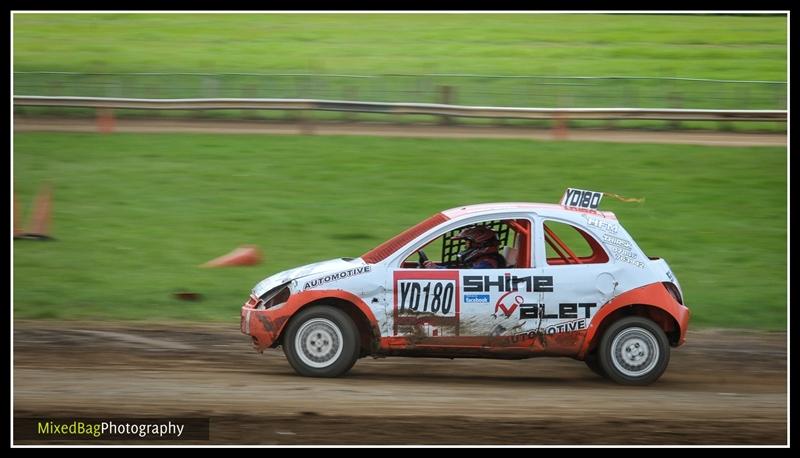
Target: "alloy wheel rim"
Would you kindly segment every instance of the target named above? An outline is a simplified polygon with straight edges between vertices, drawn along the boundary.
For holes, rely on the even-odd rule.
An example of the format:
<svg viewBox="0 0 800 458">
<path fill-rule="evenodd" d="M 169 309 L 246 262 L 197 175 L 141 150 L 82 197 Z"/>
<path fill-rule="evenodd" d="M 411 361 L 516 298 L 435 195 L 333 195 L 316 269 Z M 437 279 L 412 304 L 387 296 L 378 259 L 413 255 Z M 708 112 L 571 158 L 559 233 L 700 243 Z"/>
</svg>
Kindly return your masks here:
<svg viewBox="0 0 800 458">
<path fill-rule="evenodd" d="M 649 373 L 656 365 L 660 356 L 660 351 L 655 336 L 650 332 L 643 328 L 637 327 L 632 327 L 624 330 L 617 335 L 612 342 L 611 347 L 611 360 L 615 368 L 623 374 L 630 377 L 640 377 Z"/>
<path fill-rule="evenodd" d="M 334 363 L 338 359 L 342 352 L 342 344 L 343 338 L 339 327 L 330 320 L 323 318 L 314 318 L 304 323 L 297 332 L 295 338 L 295 346 L 298 351 L 298 355 L 302 362 L 309 366 L 316 368 L 324 368 L 329 366 Z"/>
</svg>

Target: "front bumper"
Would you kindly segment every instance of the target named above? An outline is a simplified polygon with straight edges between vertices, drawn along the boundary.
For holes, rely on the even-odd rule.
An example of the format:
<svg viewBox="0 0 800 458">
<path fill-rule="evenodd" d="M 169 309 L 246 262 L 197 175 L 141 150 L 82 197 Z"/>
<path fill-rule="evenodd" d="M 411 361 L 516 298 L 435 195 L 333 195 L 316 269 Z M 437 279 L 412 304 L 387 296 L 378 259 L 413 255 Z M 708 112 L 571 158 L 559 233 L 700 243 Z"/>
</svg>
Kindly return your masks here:
<svg viewBox="0 0 800 458">
<path fill-rule="evenodd" d="M 276 346 L 280 333 L 289 317 L 288 314 L 281 313 L 283 308 L 279 305 L 268 309 L 259 310 L 255 308 L 257 301 L 252 298 L 242 306 L 241 315 L 241 321 L 240 325 L 242 333 L 251 336 L 253 345 L 257 351 L 262 352 L 267 348 Z"/>
</svg>

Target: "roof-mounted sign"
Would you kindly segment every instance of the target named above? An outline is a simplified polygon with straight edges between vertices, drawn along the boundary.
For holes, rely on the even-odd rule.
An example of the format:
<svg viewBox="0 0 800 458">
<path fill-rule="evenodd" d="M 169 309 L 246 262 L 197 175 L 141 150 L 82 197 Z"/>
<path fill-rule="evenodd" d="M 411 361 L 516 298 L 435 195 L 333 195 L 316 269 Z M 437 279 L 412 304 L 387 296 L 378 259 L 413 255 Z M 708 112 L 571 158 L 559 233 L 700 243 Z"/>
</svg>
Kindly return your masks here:
<svg viewBox="0 0 800 458">
<path fill-rule="evenodd" d="M 598 207 L 603 196 L 603 192 L 599 192 L 570 188 L 569 187 L 563 195 L 560 205 L 568 207 L 573 207 L 597 210 Z"/>
</svg>

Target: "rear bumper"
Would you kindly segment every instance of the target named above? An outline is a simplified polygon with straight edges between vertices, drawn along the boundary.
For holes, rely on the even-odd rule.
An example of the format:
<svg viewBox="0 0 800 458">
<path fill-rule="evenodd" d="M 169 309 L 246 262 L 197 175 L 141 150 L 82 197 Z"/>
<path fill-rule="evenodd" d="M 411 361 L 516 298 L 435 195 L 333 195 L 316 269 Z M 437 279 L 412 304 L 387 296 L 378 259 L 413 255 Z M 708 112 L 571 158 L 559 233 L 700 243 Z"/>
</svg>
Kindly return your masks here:
<svg viewBox="0 0 800 458">
<path fill-rule="evenodd" d="M 676 346 L 684 345 L 688 326 L 688 324 L 691 314 L 691 312 L 688 307 L 679 304 L 675 318 L 678 324 L 680 331 L 680 336 Z"/>
</svg>

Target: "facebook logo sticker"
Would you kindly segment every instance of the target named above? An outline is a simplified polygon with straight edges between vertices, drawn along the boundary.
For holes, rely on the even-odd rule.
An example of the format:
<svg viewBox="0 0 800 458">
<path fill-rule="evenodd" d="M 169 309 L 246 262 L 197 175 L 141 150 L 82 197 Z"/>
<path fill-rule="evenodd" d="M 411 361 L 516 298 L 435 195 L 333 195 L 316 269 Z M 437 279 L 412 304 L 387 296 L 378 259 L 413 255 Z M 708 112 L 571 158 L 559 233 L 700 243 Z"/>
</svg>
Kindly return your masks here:
<svg viewBox="0 0 800 458">
<path fill-rule="evenodd" d="M 490 303 L 490 298 L 489 294 L 468 294 L 464 296 L 464 303 Z"/>
</svg>

